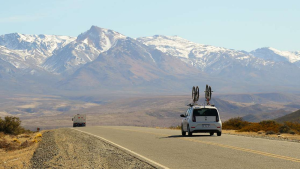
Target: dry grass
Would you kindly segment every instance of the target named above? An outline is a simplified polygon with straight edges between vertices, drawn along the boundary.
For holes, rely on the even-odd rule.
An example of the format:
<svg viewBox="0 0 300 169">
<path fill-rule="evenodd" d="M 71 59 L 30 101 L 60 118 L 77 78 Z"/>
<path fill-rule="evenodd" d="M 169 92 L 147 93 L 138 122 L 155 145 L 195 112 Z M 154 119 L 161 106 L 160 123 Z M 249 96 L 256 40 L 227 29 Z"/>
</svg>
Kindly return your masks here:
<svg viewBox="0 0 300 169">
<path fill-rule="evenodd" d="M 178 125 L 178 126 L 162 127 L 154 127 L 157 129 L 168 129 L 177 130 L 181 130 L 181 126 Z"/>
<path fill-rule="evenodd" d="M 30 164 L 30 161 L 36 148 L 37 148 L 38 144 L 33 144 L 30 146 L 24 146 L 24 148 L 15 150 L 13 151 L 6 151 L 2 149 L 0 149 L 0 169 L 3 168 L 28 168 Z"/>
<path fill-rule="evenodd" d="M 41 141 L 42 137 L 42 133 L 35 133 L 16 135 L 18 136 L 10 135 L 5 135 L 0 133 L 0 145 L 0 169 L 3 168 L 30 168 L 30 161 L 38 145 L 37 143 Z"/>
<path fill-rule="evenodd" d="M 42 133 L 33 133 L 29 134 L 23 134 L 15 136 L 16 135 L 4 135 L 4 136 L 0 138 L 0 149 L 4 150 L 5 151 L 12 151 L 24 148 L 33 145 L 33 143 L 37 143 L 41 141 L 42 137 Z"/>
<path fill-rule="evenodd" d="M 4 137 L 5 136 L 4 132 L 0 132 L 0 139 Z"/>
</svg>

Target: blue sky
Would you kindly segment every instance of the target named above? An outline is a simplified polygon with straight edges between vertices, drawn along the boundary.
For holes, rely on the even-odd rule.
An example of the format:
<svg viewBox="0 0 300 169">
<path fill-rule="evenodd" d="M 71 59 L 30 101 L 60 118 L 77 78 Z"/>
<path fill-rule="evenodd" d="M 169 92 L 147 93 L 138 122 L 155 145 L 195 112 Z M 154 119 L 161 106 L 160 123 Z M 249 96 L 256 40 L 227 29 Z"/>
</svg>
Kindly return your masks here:
<svg viewBox="0 0 300 169">
<path fill-rule="evenodd" d="M 0 20 L 0 34 L 4 34 L 16 32 L 27 34 L 48 34 L 76 36 L 87 30 L 93 25 L 105 28 L 112 29 L 132 38 L 156 35 L 176 35 L 197 43 L 218 46 L 233 49 L 250 51 L 260 47 L 273 47 L 281 50 L 300 51 L 300 1 L 296 1 L 287 0 L 283 1 L 255 0 L 248 1 L 236 0 L 204 0 L 150 0 L 146 1 L 142 0 L 108 0 L 104 1 L 98 0 L 52 0 L 50 1 L 22 0 L 1 1 Z"/>
</svg>

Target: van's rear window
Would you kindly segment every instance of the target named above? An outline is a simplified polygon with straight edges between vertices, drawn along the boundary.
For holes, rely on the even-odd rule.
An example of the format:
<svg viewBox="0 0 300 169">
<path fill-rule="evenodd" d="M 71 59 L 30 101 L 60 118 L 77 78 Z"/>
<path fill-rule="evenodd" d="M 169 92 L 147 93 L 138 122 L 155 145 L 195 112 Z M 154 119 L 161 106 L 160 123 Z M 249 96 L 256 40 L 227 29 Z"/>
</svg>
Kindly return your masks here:
<svg viewBox="0 0 300 169">
<path fill-rule="evenodd" d="M 193 114 L 193 116 L 218 116 L 217 110 L 215 109 L 201 108 L 203 109 L 194 109 Z"/>
</svg>

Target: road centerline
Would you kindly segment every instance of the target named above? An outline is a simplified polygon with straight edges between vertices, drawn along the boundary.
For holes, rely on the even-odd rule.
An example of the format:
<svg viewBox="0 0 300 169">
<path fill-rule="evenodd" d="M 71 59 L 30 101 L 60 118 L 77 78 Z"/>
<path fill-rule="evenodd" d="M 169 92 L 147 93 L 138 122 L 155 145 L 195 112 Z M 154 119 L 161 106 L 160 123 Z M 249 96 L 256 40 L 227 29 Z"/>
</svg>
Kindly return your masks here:
<svg viewBox="0 0 300 169">
<path fill-rule="evenodd" d="M 191 138 L 183 137 L 174 137 L 174 138 L 188 141 L 201 143 L 209 145 L 213 145 L 234 150 L 236 150 L 250 153 L 275 158 L 290 161 L 300 163 L 300 159 L 287 156 L 284 156 L 276 154 L 261 151 L 245 148 L 239 147 L 223 144 L 206 141 L 196 140 Z M 105 126 L 101 126 L 101 128 L 105 128 L 119 130 L 137 132 L 151 134 L 155 135 L 168 137 L 170 135 L 160 133 L 148 132 L 137 130 L 114 128 Z"/>
</svg>

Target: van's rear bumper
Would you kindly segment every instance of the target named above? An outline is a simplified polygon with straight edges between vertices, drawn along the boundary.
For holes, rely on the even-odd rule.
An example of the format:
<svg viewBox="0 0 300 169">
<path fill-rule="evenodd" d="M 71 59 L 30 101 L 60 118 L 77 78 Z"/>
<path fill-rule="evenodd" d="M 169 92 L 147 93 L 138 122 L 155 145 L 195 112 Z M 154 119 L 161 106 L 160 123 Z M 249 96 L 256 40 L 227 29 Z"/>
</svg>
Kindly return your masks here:
<svg viewBox="0 0 300 169">
<path fill-rule="evenodd" d="M 86 123 L 73 123 L 73 127 L 85 127 L 86 125 Z"/>
<path fill-rule="evenodd" d="M 221 132 L 222 130 L 222 124 L 219 122 L 210 122 L 202 123 L 192 122 L 194 123 L 190 123 L 190 131 L 194 133 L 195 131 L 195 133 L 199 133 L 204 132 L 202 133 L 215 132 Z M 208 127 L 204 127 L 203 125 L 209 125 Z"/>
<path fill-rule="evenodd" d="M 221 130 L 213 129 L 208 129 L 206 130 L 192 130 L 192 133 L 209 133 L 213 132 L 214 133 L 221 132 Z"/>
</svg>

